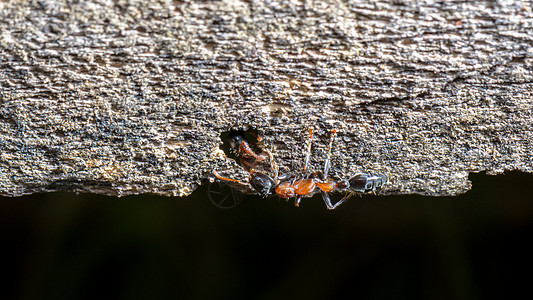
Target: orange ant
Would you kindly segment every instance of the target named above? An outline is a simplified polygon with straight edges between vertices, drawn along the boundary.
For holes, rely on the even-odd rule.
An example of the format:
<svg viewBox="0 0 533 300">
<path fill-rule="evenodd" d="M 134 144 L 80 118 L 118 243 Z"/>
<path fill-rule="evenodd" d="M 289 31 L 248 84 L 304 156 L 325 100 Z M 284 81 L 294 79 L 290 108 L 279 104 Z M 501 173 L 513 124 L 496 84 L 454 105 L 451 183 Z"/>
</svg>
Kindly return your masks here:
<svg viewBox="0 0 533 300">
<path fill-rule="evenodd" d="M 248 128 L 247 130 L 232 130 L 228 133 L 226 141 L 227 141 L 229 149 L 229 153 L 234 156 L 237 163 L 246 170 L 249 171 L 263 167 L 261 165 L 265 163 L 267 156 L 272 163 L 273 159 L 270 152 L 266 151 L 261 148 L 261 139 L 257 132 Z"/>
<path fill-rule="evenodd" d="M 259 135 L 255 135 L 256 141 L 247 140 L 241 132 L 228 135 L 228 140 L 230 151 L 234 152 L 237 162 L 245 169 L 250 172 L 249 179 L 245 182 L 221 176 L 213 169 L 214 176 L 220 180 L 244 186 L 250 186 L 263 197 L 275 194 L 283 199 L 295 198 L 295 205 L 299 207 L 302 197 L 310 195 L 318 188 L 328 209 L 334 209 L 350 198 L 353 193 L 365 193 L 372 192 L 383 186 L 388 180 L 387 176 L 369 173 L 360 173 L 347 180 L 336 180 L 328 177 L 330 166 L 330 154 L 336 131 L 332 130 L 331 137 L 323 170 L 311 173 L 308 170 L 311 153 L 313 130 L 309 127 L 309 137 L 303 169 L 300 174 L 287 173 L 278 176 L 278 168 L 269 151 L 258 149 L 261 153 L 256 153 L 250 143 L 254 142 L 256 147 L 260 141 Z M 342 192 L 347 190 L 348 194 L 336 203 L 332 204 L 328 192 Z M 263 166 L 267 157 L 268 155 L 270 173 L 274 176 L 269 176 Z"/>
</svg>

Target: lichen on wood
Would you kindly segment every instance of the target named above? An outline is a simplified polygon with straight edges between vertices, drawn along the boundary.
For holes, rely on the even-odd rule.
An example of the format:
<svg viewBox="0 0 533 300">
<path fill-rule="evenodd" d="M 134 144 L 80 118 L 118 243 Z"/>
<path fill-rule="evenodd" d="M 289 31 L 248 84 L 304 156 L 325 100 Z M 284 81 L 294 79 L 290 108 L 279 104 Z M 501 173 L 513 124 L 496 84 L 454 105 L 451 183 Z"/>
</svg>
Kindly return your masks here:
<svg viewBox="0 0 533 300">
<path fill-rule="evenodd" d="M 219 148 L 221 133 L 236 124 L 249 124 L 260 131 L 266 144 L 273 152 L 282 171 L 301 167 L 307 127 L 316 127 L 312 163 L 317 168 L 323 161 L 330 128 L 339 129 L 332 156 L 332 174 L 343 178 L 364 170 L 387 174 L 391 180 L 382 194 L 455 195 L 469 190 L 469 172 L 501 173 L 508 170 L 533 171 L 533 8 L 530 1 L 230 1 L 84 1 L 0 1 L 0 195 L 12 196 L 45 191 L 79 191 L 113 195 L 147 193 L 187 196 L 216 169 L 238 178 L 247 177 Z"/>
</svg>

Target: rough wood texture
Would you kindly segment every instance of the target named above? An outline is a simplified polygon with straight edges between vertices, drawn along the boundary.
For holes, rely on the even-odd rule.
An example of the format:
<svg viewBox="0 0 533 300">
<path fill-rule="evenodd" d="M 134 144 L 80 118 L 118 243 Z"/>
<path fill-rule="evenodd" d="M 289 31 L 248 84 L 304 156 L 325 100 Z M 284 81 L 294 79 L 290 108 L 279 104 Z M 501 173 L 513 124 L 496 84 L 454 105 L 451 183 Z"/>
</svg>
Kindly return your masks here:
<svg viewBox="0 0 533 300">
<path fill-rule="evenodd" d="M 334 149 L 332 173 L 344 177 L 363 170 L 389 174 L 391 181 L 382 194 L 416 193 L 430 195 L 453 195 L 469 190 L 468 172 L 500 173 L 509 170 L 533 171 L 533 9 L 530 1 L 151 1 L 88 1 L 0 1 L 0 194 L 12 196 L 44 191 L 85 191 L 113 195 L 148 193 L 183 196 L 192 192 L 215 168 L 229 176 L 247 176 L 219 151 L 220 134 L 234 124 L 251 124 L 260 130 L 283 170 L 299 168 L 309 125 L 316 128 L 313 166 L 321 164 L 331 128 L 340 128 Z"/>
</svg>

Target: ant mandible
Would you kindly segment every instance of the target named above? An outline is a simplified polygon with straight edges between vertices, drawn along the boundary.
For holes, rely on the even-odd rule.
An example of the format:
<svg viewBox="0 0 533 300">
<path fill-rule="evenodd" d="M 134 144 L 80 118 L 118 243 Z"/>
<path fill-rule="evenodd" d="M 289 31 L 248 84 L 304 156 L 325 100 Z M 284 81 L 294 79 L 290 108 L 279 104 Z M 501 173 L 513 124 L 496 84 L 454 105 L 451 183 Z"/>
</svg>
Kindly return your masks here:
<svg viewBox="0 0 533 300">
<path fill-rule="evenodd" d="M 300 174 L 287 173 L 278 176 L 278 167 L 269 151 L 261 150 L 262 153 L 255 153 L 250 144 L 241 133 L 227 136 L 230 148 L 235 154 L 237 162 L 245 169 L 250 172 L 249 179 L 245 182 L 221 176 L 213 169 L 214 176 L 220 180 L 246 186 L 250 186 L 263 197 L 275 194 L 283 199 L 295 198 L 295 205 L 299 207 L 302 197 L 310 195 L 318 188 L 328 209 L 334 209 L 346 201 L 355 193 L 366 193 L 375 191 L 388 182 L 388 176 L 370 173 L 359 173 L 346 180 L 336 180 L 328 177 L 332 144 L 337 130 L 332 130 L 325 163 L 322 171 L 312 172 L 308 171 L 311 153 L 313 130 L 309 127 L 309 137 L 303 169 Z M 348 192 L 343 198 L 333 205 L 329 196 L 329 192 Z M 265 153 L 268 157 L 270 176 L 265 169 L 264 165 L 266 158 Z M 260 137 L 255 135 L 256 143 L 260 141 Z"/>
</svg>

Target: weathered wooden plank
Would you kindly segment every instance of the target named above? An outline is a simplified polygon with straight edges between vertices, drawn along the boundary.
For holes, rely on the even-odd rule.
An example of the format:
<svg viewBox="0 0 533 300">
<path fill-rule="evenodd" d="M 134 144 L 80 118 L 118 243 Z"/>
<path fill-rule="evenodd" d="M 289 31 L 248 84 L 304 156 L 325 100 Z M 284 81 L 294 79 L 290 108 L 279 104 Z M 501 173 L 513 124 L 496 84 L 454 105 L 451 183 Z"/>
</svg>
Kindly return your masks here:
<svg viewBox="0 0 533 300">
<path fill-rule="evenodd" d="M 533 9 L 530 1 L 144 1 L 45 1 L 0 1 L 0 194 L 14 196 L 36 192 L 62 190 L 118 195 L 142 193 L 186 196 L 215 169 L 228 170 L 227 176 L 247 176 L 219 151 L 220 133 L 235 124 L 250 124 L 263 132 L 265 144 L 272 149 L 283 171 L 301 166 L 307 127 L 314 126 L 318 130 L 313 159 L 315 167 L 322 162 L 330 128 L 340 128 L 334 149 L 332 173 L 342 178 L 363 170 L 388 174 L 392 182 L 383 190 L 383 194 L 416 193 L 430 195 L 455 195 L 469 189 L 468 172 L 500 173 L 509 170 L 533 171 Z"/>
</svg>

